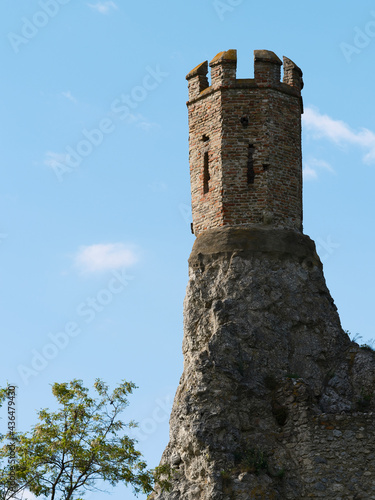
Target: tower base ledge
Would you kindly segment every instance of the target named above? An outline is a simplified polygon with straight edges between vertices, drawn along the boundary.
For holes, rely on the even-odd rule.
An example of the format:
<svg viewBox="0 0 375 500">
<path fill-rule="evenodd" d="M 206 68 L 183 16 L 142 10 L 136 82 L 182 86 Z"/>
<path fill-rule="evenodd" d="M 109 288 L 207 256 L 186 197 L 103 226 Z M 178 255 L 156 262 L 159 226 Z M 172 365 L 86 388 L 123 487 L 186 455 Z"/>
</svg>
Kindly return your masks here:
<svg viewBox="0 0 375 500">
<path fill-rule="evenodd" d="M 200 234 L 195 241 L 193 247 L 189 260 L 189 265 L 193 267 L 201 263 L 205 256 L 211 256 L 215 254 L 221 254 L 225 253 L 230 254 L 234 252 L 239 253 L 244 257 L 252 257 L 257 255 L 261 256 L 273 254 L 277 259 L 290 258 L 296 258 L 302 262 L 305 261 L 308 267 L 317 266 L 322 269 L 322 265 L 316 250 L 315 243 L 308 236 L 296 231 L 286 229 L 256 228 L 228 227 L 224 227 L 207 230 Z"/>
</svg>

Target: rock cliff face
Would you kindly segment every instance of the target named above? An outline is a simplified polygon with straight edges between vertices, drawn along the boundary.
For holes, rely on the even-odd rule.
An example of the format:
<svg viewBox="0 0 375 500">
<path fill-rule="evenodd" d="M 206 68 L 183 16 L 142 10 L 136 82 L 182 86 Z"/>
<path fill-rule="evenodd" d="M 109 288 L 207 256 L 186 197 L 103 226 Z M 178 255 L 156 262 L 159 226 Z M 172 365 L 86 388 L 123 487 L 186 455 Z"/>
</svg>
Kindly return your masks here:
<svg viewBox="0 0 375 500">
<path fill-rule="evenodd" d="M 258 228 L 221 228 L 204 231 L 196 240 L 189 261 L 190 276 L 184 307 L 184 369 L 175 398 L 170 423 L 170 441 L 160 462 L 170 464 L 172 472 L 172 491 L 159 491 L 150 496 L 155 500 L 305 499 L 310 498 L 341 499 L 375 499 L 375 438 L 374 417 L 375 357 L 371 350 L 362 349 L 350 340 L 341 327 L 336 308 L 325 283 L 321 263 L 310 238 L 292 230 Z"/>
</svg>

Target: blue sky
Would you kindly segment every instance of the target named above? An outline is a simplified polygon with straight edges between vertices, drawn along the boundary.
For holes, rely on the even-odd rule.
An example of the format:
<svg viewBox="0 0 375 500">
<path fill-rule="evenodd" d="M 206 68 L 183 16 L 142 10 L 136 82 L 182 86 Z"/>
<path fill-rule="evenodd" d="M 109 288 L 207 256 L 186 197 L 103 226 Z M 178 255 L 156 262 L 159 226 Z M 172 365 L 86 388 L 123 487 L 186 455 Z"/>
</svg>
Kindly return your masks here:
<svg viewBox="0 0 375 500">
<path fill-rule="evenodd" d="M 97 376 L 113 385 L 125 378 L 140 386 L 131 399 L 128 416 L 139 422 L 139 445 L 151 467 L 156 465 L 168 440 L 168 421 L 171 404 L 182 370 L 182 304 L 188 277 L 187 261 L 194 239 L 190 232 L 190 187 L 189 182 L 186 74 L 198 64 L 223 50 L 238 49 L 238 78 L 253 77 L 253 49 L 270 49 L 295 61 L 304 71 L 303 153 L 304 157 L 304 232 L 315 239 L 329 287 L 339 311 L 344 329 L 361 335 L 363 343 L 375 337 L 373 325 L 375 138 L 374 90 L 375 10 L 372 1 L 326 2 L 223 0 L 146 2 L 47 0 L 20 2 L 3 0 L 0 22 L 1 98 L 0 267 L 1 383 L 12 382 L 19 386 L 17 398 L 18 428 L 25 431 L 35 420 L 35 410 L 53 405 L 49 385 L 81 377 L 89 387 Z M 114 500 L 134 498 L 130 490 L 119 487 L 111 494 Z M 102 492 L 90 495 L 93 500 L 103 498 Z"/>
</svg>

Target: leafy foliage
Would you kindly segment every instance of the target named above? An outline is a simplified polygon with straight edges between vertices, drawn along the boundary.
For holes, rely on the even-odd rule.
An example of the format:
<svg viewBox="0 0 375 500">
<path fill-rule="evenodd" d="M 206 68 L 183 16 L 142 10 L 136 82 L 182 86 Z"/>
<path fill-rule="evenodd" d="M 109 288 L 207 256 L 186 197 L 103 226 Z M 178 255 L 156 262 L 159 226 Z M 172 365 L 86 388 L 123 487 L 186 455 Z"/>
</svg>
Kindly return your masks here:
<svg viewBox="0 0 375 500">
<path fill-rule="evenodd" d="M 358 333 L 354 334 L 352 334 L 347 329 L 345 332 L 349 337 L 351 341 L 358 344 L 361 349 L 373 352 L 375 351 L 375 339 L 373 338 L 369 339 L 366 343 L 362 344 L 358 343 L 362 340 L 363 336 Z"/>
<path fill-rule="evenodd" d="M 238 469 L 242 472 L 252 472 L 258 474 L 263 470 L 268 471 L 268 466 L 267 459 L 265 453 L 261 450 L 257 448 L 253 448 L 249 449 L 246 449 L 241 452 L 235 454 L 235 462 Z"/>
<path fill-rule="evenodd" d="M 94 485 L 101 479 L 113 486 L 120 482 L 131 484 L 136 494 L 140 492 L 151 493 L 154 480 L 153 472 L 147 469 L 140 452 L 135 449 L 136 441 L 124 434 L 123 429 L 137 426 L 133 421 L 126 424 L 119 418 L 120 413 L 128 406 L 128 397 L 135 387 L 134 383 L 123 381 L 111 394 L 103 381 L 97 379 L 94 385 L 97 397 L 93 399 L 80 380 L 74 380 L 69 383 L 55 383 L 51 389 L 59 404 L 59 409 L 55 413 L 43 408 L 39 413 L 39 422 L 30 433 L 16 434 L 14 438 L 17 459 L 14 469 L 18 491 L 11 491 L 9 485 L 10 465 L 5 465 L 0 473 L 0 500 L 21 498 L 23 490 L 28 489 L 37 496 L 47 497 L 51 500 L 80 500 L 85 491 L 98 489 Z M 0 451 L 0 458 L 5 462 L 9 454 L 9 444 L 4 444 Z M 3 443 L 8 436 L 0 436 Z"/>
</svg>

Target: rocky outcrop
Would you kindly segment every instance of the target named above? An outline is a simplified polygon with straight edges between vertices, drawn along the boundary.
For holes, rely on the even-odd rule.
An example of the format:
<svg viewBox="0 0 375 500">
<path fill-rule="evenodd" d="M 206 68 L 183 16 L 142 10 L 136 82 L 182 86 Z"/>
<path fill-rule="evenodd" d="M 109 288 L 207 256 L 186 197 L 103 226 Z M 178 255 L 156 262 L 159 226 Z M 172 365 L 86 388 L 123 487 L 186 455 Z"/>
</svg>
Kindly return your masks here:
<svg viewBox="0 0 375 500">
<path fill-rule="evenodd" d="M 292 230 L 222 228 L 203 232 L 196 240 L 189 261 L 189 280 L 184 307 L 184 369 L 175 398 L 170 423 L 170 441 L 160 462 L 170 464 L 172 472 L 172 491 L 157 491 L 150 497 L 156 500 L 302 499 L 306 498 L 351 499 L 375 498 L 375 445 L 374 412 L 375 354 L 354 344 L 342 329 L 336 308 L 325 283 L 321 263 L 310 238 Z"/>
</svg>

